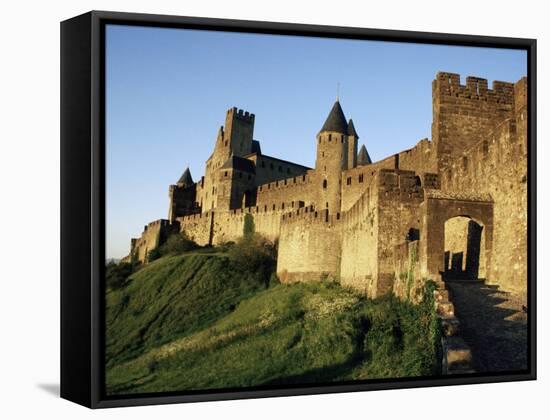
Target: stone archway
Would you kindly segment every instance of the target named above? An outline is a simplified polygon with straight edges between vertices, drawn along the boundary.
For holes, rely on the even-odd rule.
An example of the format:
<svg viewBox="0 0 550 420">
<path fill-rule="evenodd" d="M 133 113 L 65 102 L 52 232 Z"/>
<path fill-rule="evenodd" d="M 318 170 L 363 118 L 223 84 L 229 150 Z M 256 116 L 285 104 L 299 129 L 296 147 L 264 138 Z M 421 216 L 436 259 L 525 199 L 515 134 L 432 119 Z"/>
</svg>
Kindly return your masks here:
<svg viewBox="0 0 550 420">
<path fill-rule="evenodd" d="M 447 221 L 458 217 L 465 218 L 469 221 L 463 226 L 469 226 L 472 220 L 472 236 L 481 233 L 479 244 L 479 259 L 477 264 L 478 272 L 477 278 L 484 276 L 485 280 L 490 276 L 492 244 L 493 234 L 493 204 L 489 197 L 477 197 L 465 195 L 458 196 L 444 193 L 439 190 L 426 191 L 425 199 L 421 206 L 422 219 L 421 228 L 421 244 L 419 254 L 421 273 L 424 277 L 439 280 L 448 270 L 452 263 L 452 259 L 449 254 L 449 260 L 445 259 L 446 245 L 445 225 Z M 463 259 L 460 263 L 463 271 L 473 273 L 475 269 L 475 261 L 471 261 L 467 271 L 463 254 Z M 475 231 L 476 225 L 482 228 L 480 233 Z M 455 268 L 460 264 L 456 256 Z M 471 249 L 470 253 L 474 253 L 476 249 Z M 464 251 L 467 253 L 467 247 Z"/>
<path fill-rule="evenodd" d="M 464 279 L 474 280 L 486 277 L 486 265 L 485 232 L 484 226 L 467 216 L 455 216 L 444 222 L 444 268 L 441 274 L 444 279 Z"/>
</svg>

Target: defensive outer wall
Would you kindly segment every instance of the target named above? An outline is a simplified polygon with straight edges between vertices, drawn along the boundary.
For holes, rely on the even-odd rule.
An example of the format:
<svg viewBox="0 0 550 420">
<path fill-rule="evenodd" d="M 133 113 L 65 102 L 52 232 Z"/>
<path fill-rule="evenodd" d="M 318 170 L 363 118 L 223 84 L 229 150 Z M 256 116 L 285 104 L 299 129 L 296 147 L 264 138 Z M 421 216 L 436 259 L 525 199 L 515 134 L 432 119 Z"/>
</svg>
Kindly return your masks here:
<svg viewBox="0 0 550 420">
<path fill-rule="evenodd" d="M 505 289 L 526 292 L 527 277 L 527 78 L 522 78 L 516 83 L 494 82 L 490 90 L 486 80 L 470 76 L 462 86 L 458 74 L 441 72 L 437 74 L 432 86 L 433 100 L 432 140 L 422 139 L 411 149 L 397 153 L 377 162 L 359 162 L 356 147 L 358 137 L 351 121 L 341 132 L 332 127 L 318 134 L 318 141 L 326 149 L 318 149 L 318 162 L 313 169 L 290 163 L 277 170 L 277 159 L 250 153 L 254 144 L 237 158 L 232 154 L 230 165 L 213 155 L 222 181 L 224 176 L 236 181 L 227 188 L 234 196 L 222 200 L 220 191 L 227 191 L 215 178 L 179 186 L 185 194 L 173 208 L 186 209 L 171 215 L 170 219 L 149 224 L 141 237 L 132 241 L 132 251 L 141 260 L 146 259 L 147 252 L 176 228 L 201 245 L 214 245 L 237 240 L 242 237 L 245 215 L 251 214 L 256 232 L 278 242 L 277 273 L 282 282 L 313 281 L 330 277 L 374 297 L 391 291 L 402 298 L 417 298 L 426 279 L 436 280 L 461 267 L 461 258 L 468 259 L 474 252 L 477 256 L 474 269 L 468 262 L 462 264 L 463 273 L 476 275 Z M 217 194 L 216 202 L 230 204 L 205 207 L 193 199 L 193 189 L 202 182 L 201 197 L 207 194 L 204 185 Z M 338 156 L 338 174 L 326 173 L 325 150 L 328 156 Z M 343 144 L 338 153 L 326 148 L 330 140 Z M 273 173 L 261 172 L 261 158 L 271 166 Z M 326 196 L 334 181 L 340 186 L 330 197 Z M 475 233 L 480 237 L 476 247 L 468 243 Z M 250 160 L 254 165 L 249 167 L 238 159 Z M 226 133 L 222 131 L 217 141 L 223 143 Z M 468 225 L 459 224 L 464 219 Z"/>
</svg>

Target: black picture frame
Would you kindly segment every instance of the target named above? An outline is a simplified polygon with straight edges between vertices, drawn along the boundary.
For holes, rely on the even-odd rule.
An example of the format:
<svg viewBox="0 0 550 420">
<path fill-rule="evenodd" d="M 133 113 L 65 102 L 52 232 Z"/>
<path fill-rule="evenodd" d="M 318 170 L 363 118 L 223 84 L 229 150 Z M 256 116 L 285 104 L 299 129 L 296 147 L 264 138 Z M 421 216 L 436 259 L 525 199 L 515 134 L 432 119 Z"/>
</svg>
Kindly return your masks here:
<svg viewBox="0 0 550 420">
<path fill-rule="evenodd" d="M 61 397 L 91 408 L 99 408 L 219 400 L 376 390 L 531 380 L 536 378 L 536 40 L 510 38 L 295 24 L 96 11 L 61 22 Z M 361 381 L 300 386 L 259 387 L 196 392 L 137 395 L 125 397 L 106 397 L 104 390 L 104 288 L 103 283 L 105 252 L 105 24 L 115 24 L 221 31 L 406 42 L 516 49 L 527 50 L 528 66 L 528 291 L 528 334 L 529 338 L 528 367 L 527 371 L 493 374 L 478 374 L 402 379 Z"/>
</svg>

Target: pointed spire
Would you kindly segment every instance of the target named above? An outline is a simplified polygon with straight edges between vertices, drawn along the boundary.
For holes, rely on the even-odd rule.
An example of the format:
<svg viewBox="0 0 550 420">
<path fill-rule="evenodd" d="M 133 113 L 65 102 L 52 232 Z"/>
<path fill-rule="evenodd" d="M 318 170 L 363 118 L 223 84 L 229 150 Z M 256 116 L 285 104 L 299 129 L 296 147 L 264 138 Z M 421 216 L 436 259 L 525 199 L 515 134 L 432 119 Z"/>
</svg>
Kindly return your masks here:
<svg viewBox="0 0 550 420">
<path fill-rule="evenodd" d="M 188 187 L 194 184 L 188 165 L 187 167 L 182 175 L 179 179 L 177 183 L 177 184 L 182 186 L 184 187 Z"/>
<path fill-rule="evenodd" d="M 326 131 L 341 133 L 346 135 L 348 125 L 345 116 L 338 100 L 334 104 L 320 132 L 328 132 Z"/>
<path fill-rule="evenodd" d="M 357 166 L 361 166 L 373 163 L 372 162 L 372 161 L 364 144 L 363 144 L 360 149 L 357 159 Z"/>
<path fill-rule="evenodd" d="M 357 139 L 359 139 L 359 137 L 355 129 L 353 122 L 353 121 L 350 117 L 349 123 L 348 121 L 347 132 L 348 136 L 353 136 Z"/>
</svg>

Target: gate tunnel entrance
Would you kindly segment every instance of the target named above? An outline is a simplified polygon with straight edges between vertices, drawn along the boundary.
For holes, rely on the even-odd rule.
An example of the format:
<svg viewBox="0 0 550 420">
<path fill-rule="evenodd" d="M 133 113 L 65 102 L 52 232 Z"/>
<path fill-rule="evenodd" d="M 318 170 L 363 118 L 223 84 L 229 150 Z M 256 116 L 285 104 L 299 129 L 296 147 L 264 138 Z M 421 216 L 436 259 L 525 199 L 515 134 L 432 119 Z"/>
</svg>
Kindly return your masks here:
<svg viewBox="0 0 550 420">
<path fill-rule="evenodd" d="M 471 280 L 482 279 L 486 278 L 485 238 L 483 225 L 480 224 L 466 216 L 457 216 L 446 220 L 444 228 L 444 268 L 441 274 L 444 280 L 451 279 Z"/>
</svg>

